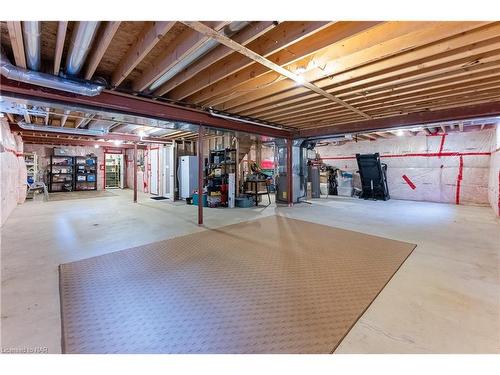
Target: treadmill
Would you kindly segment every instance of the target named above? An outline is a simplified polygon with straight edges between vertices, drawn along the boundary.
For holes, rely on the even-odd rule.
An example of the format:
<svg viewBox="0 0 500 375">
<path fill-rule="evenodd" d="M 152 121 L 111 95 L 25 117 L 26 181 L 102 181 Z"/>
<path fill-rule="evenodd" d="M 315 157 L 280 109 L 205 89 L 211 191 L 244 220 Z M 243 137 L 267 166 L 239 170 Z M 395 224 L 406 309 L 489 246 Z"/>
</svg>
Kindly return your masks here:
<svg viewBox="0 0 500 375">
<path fill-rule="evenodd" d="M 390 197 L 387 182 L 386 171 L 387 173 L 387 164 L 381 163 L 379 153 L 372 154 L 356 154 L 356 157 L 358 165 L 362 188 L 361 198 L 365 199 L 382 200 L 387 201 Z"/>
</svg>

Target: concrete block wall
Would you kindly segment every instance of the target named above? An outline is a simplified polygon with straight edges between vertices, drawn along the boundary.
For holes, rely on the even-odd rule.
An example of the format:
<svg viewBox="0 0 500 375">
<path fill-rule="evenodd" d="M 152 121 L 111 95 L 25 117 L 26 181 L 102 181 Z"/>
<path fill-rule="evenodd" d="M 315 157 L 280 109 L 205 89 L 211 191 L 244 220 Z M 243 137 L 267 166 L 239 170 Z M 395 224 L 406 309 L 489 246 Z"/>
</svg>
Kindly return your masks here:
<svg viewBox="0 0 500 375">
<path fill-rule="evenodd" d="M 391 197 L 395 199 L 402 199 L 477 205 L 489 205 L 488 197 L 491 153 L 494 149 L 495 129 L 486 129 L 482 131 L 466 132 L 458 132 L 444 135 L 430 136 L 425 135 L 394 137 L 385 139 L 381 138 L 373 141 L 346 142 L 342 144 L 329 144 L 325 146 L 317 146 L 316 151 L 325 163 L 353 173 L 358 169 L 355 157 L 356 153 L 380 153 L 382 162 L 388 164 L 388 184 Z M 406 181 L 408 179 L 413 184 L 414 188 Z M 354 182 L 359 185 L 359 177 Z"/>
</svg>

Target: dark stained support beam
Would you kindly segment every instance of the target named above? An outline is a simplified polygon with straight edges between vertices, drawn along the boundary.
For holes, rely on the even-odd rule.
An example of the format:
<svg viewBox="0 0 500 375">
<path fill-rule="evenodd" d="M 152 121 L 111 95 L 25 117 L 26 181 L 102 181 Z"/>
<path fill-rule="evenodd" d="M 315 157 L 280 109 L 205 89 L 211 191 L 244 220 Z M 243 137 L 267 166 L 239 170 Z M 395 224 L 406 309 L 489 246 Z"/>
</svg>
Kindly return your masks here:
<svg viewBox="0 0 500 375">
<path fill-rule="evenodd" d="M 113 111 L 151 118 L 172 121 L 180 121 L 228 130 L 239 131 L 273 137 L 286 138 L 291 135 L 290 131 L 277 128 L 271 128 L 212 116 L 207 112 L 138 97 L 107 90 L 99 95 L 91 97 L 73 94 L 13 81 L 1 77 L 0 95 L 13 94 L 19 97 L 50 100 L 63 104 L 75 104 L 89 107 L 89 109 L 96 109 Z"/>
<path fill-rule="evenodd" d="M 133 164 L 133 178 L 134 190 L 133 199 L 134 203 L 137 203 L 137 143 L 134 143 L 134 147 Z"/>
<path fill-rule="evenodd" d="M 199 125 L 198 136 L 198 143 L 197 141 L 198 148 L 197 152 L 198 158 L 198 225 L 203 225 L 203 137 L 204 127 Z"/>
<path fill-rule="evenodd" d="M 292 147 L 293 139 L 288 137 L 287 142 L 287 194 L 288 206 L 291 207 L 293 206 L 293 175 L 292 164 L 293 166 L 292 159 Z"/>
<path fill-rule="evenodd" d="M 377 130 L 394 128 L 406 126 L 429 124 L 439 122 L 469 119 L 481 117 L 495 116 L 500 115 L 500 101 L 492 102 L 453 108 L 430 111 L 412 113 L 404 115 L 347 123 L 301 130 L 295 135 L 299 138 L 306 137 L 325 137 L 333 135 L 348 133 Z"/>
</svg>

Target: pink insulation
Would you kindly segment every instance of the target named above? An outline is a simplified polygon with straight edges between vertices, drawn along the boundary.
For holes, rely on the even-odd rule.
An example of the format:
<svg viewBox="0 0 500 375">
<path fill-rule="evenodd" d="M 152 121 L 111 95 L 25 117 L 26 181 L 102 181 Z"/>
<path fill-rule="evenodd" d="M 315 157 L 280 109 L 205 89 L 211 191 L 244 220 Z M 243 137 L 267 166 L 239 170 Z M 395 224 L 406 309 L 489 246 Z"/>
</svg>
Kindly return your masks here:
<svg viewBox="0 0 500 375">
<path fill-rule="evenodd" d="M 126 154 L 127 163 L 126 170 L 126 187 L 133 189 L 133 163 L 134 149 L 127 149 L 125 154 Z M 137 173 L 137 187 L 139 192 L 145 192 L 145 186 L 148 184 L 144 184 L 144 172 L 142 167 L 139 167 Z M 145 150 L 139 149 L 138 152 L 138 161 L 143 160 L 145 152 Z"/>
<path fill-rule="evenodd" d="M 103 148 L 96 148 L 92 146 L 64 146 L 31 144 L 27 144 L 24 146 L 25 152 L 35 152 L 38 157 L 38 166 L 43 176 L 46 176 L 47 169 L 50 162 L 50 156 L 53 155 L 53 149 L 59 147 L 68 149 L 68 156 L 84 156 L 90 154 L 96 155 L 98 159 L 97 182 L 97 189 L 101 191 L 104 187 L 104 170 L 102 169 L 104 166 L 104 152 Z"/>
<path fill-rule="evenodd" d="M 394 137 L 372 141 L 347 142 L 343 144 L 331 144 L 316 147 L 316 151 L 325 163 L 350 172 L 357 171 L 356 153 L 380 153 L 382 162 L 388 165 L 387 177 L 391 198 L 463 204 L 488 205 L 488 183 L 490 168 L 490 155 L 494 148 L 495 131 L 491 129 L 481 131 L 471 132 L 459 132 L 443 135 L 429 136 L 423 135 Z M 353 180 L 356 187 L 360 187 L 359 178 Z"/>
<path fill-rule="evenodd" d="M 495 148 L 492 152 L 490 160 L 489 177 L 489 185 L 488 194 L 489 202 L 494 211 L 497 216 L 500 216 L 500 125 L 497 125 L 496 129 L 495 140 Z"/>
<path fill-rule="evenodd" d="M 0 118 L 0 196 L 1 200 L 0 209 L 0 223 L 3 225 L 18 203 L 23 203 L 26 197 L 26 183 L 27 179 L 26 166 L 22 152 L 23 150 L 23 143 L 20 138 L 11 133 L 8 123 L 4 118 Z"/>
</svg>

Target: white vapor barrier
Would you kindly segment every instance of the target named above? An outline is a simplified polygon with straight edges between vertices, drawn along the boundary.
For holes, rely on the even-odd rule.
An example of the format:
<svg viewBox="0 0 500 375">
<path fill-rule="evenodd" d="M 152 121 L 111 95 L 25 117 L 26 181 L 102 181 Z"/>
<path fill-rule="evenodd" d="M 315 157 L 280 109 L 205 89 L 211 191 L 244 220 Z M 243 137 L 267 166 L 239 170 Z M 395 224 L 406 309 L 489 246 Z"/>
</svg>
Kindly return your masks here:
<svg viewBox="0 0 500 375">
<path fill-rule="evenodd" d="M 9 126 L 5 118 L 0 118 L 0 212 L 0 224 L 3 225 L 16 206 L 24 201 L 26 197 L 26 183 L 27 179 L 26 166 L 23 155 L 23 144 L 21 138 L 16 136 L 11 133 Z"/>
<path fill-rule="evenodd" d="M 423 135 L 394 137 L 369 141 L 334 142 L 326 145 L 317 145 L 316 151 L 324 163 L 354 173 L 358 170 L 355 154 L 380 153 L 381 161 L 388 166 L 387 175 L 390 197 L 397 199 L 480 205 L 488 205 L 488 188 L 490 169 L 490 154 L 495 148 L 495 129 L 486 129 L 481 131 L 461 132 L 455 132 L 450 134 L 429 136 Z M 355 187 L 360 188 L 360 182 L 358 177 L 354 182 Z"/>
</svg>

